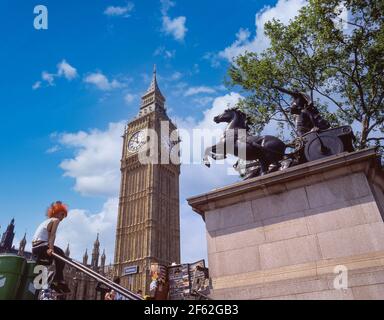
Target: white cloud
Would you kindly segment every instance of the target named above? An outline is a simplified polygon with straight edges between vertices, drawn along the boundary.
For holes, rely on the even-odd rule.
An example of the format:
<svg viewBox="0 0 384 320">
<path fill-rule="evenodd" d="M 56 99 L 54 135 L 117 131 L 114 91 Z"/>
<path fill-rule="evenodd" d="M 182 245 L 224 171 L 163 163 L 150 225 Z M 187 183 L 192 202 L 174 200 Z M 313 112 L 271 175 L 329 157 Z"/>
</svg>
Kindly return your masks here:
<svg viewBox="0 0 384 320">
<path fill-rule="evenodd" d="M 216 91 L 215 89 L 205 86 L 199 86 L 197 87 L 192 87 L 187 90 L 184 95 L 186 96 L 190 96 L 202 93 L 215 93 Z"/>
<path fill-rule="evenodd" d="M 175 39 L 176 40 L 180 41 L 184 40 L 185 35 L 188 30 L 186 27 L 186 17 L 184 16 L 180 16 L 175 18 L 171 18 L 168 14 L 169 9 L 175 5 L 175 3 L 169 0 L 161 0 L 162 26 L 162 31 L 169 35 L 172 35 Z"/>
<path fill-rule="evenodd" d="M 163 83 L 167 82 L 174 82 L 179 80 L 183 77 L 183 73 L 182 73 L 178 71 L 174 71 L 174 72 L 167 76 L 165 76 L 157 75 L 157 79 L 161 82 Z M 145 81 L 148 82 L 152 79 L 148 77 L 148 80 Z"/>
<path fill-rule="evenodd" d="M 196 74 L 200 73 L 200 69 L 198 64 L 196 63 L 195 63 L 192 68 L 191 74 L 194 75 L 192 74 Z"/>
<path fill-rule="evenodd" d="M 103 91 L 108 91 L 113 89 L 120 88 L 124 85 L 118 81 L 119 80 L 113 79 L 111 82 L 103 73 L 99 72 L 95 72 L 88 75 L 84 78 L 84 82 L 94 85 L 99 89 Z"/>
<path fill-rule="evenodd" d="M 180 81 L 182 82 L 177 82 L 172 88 L 171 95 L 175 96 L 179 96 L 183 95 L 186 90 L 187 90 L 188 84 L 185 82 L 184 82 Z"/>
<path fill-rule="evenodd" d="M 208 52 L 203 56 L 203 60 L 204 59 L 210 62 L 211 67 L 216 68 L 220 67 L 220 58 L 219 54 L 212 52 Z"/>
<path fill-rule="evenodd" d="M 38 90 L 37 89 L 41 88 L 41 81 L 36 81 L 32 86 L 33 91 L 34 90 Z"/>
<path fill-rule="evenodd" d="M 175 3 L 173 1 L 169 0 L 160 0 L 161 4 L 161 11 L 162 15 L 167 15 L 168 11 L 171 7 L 175 6 Z"/>
<path fill-rule="evenodd" d="M 134 8 L 134 3 L 130 2 L 128 2 L 126 6 L 110 6 L 105 9 L 104 14 L 108 16 L 122 16 L 127 17 L 131 16 L 129 14 Z"/>
<path fill-rule="evenodd" d="M 181 79 L 183 75 L 179 72 L 177 71 L 173 73 L 170 78 L 172 81 L 176 81 Z"/>
<path fill-rule="evenodd" d="M 58 69 L 57 76 L 61 77 L 64 76 L 67 80 L 71 80 L 77 77 L 77 72 L 76 68 L 75 68 L 68 63 L 67 62 L 67 61 L 63 59 L 57 66 Z"/>
<path fill-rule="evenodd" d="M 210 104 L 215 99 L 212 97 L 201 97 L 193 99 L 194 102 L 201 106 L 205 106 L 204 107 Z"/>
<path fill-rule="evenodd" d="M 175 39 L 176 40 L 180 41 L 184 40 L 185 35 L 188 30 L 185 25 L 186 23 L 186 17 L 184 16 L 180 16 L 176 18 L 173 19 L 167 16 L 163 16 L 163 29 L 166 34 L 171 34 Z"/>
<path fill-rule="evenodd" d="M 156 56 L 161 56 L 166 59 L 170 59 L 175 57 L 176 51 L 174 50 L 168 50 L 163 46 L 157 47 L 153 55 Z"/>
<path fill-rule="evenodd" d="M 133 94 L 127 93 L 124 97 L 124 102 L 125 100 L 126 104 L 128 104 L 132 103 L 135 99 L 136 96 Z"/>
<path fill-rule="evenodd" d="M 64 77 L 65 78 L 69 81 L 77 77 L 77 69 L 72 66 L 64 59 L 62 61 L 57 64 L 57 72 L 55 73 L 50 73 L 46 71 L 42 71 L 41 77 L 42 81 L 37 81 L 33 84 L 32 89 L 35 90 L 41 88 L 45 83 L 46 85 L 47 86 L 54 86 L 55 84 L 55 78 L 60 78 Z"/>
<path fill-rule="evenodd" d="M 274 18 L 279 20 L 286 25 L 290 20 L 296 16 L 300 8 L 304 6 L 307 2 L 306 0 L 279 0 L 274 7 L 266 6 L 255 15 L 255 22 L 256 30 L 254 38 L 251 38 L 250 30 L 241 28 L 236 35 L 236 40 L 228 47 L 218 53 L 218 57 L 224 58 L 230 61 L 235 57 L 247 51 L 252 52 L 260 52 L 267 48 L 270 44 L 269 40 L 264 33 L 264 24 Z"/>
<path fill-rule="evenodd" d="M 214 123 L 213 118 L 219 114 L 225 111 L 227 108 L 234 107 L 241 97 L 238 93 L 232 92 L 231 93 L 215 98 L 213 102 L 212 107 L 208 109 L 203 112 L 204 116 L 203 120 L 198 123 L 197 127 L 199 128 L 214 129 L 218 127 L 218 124 Z M 222 128 L 224 124 L 221 124 L 221 128 Z"/>
<path fill-rule="evenodd" d="M 114 256 L 114 249 L 116 229 L 118 202 L 118 197 L 111 197 L 105 202 L 101 211 L 97 213 L 93 214 L 83 209 L 71 209 L 68 214 L 67 218 L 60 223 L 56 240 L 56 244 L 64 250 L 69 242 L 70 248 L 71 256 L 77 260 L 82 261 L 82 257 L 86 249 L 88 249 L 89 262 L 90 264 L 91 254 L 94 242 L 98 232 L 99 236 L 101 255 L 104 248 L 105 248 L 107 257 L 106 264 L 113 260 Z"/>
<path fill-rule="evenodd" d="M 43 71 L 41 76 L 43 80 L 47 82 L 49 86 L 53 86 L 54 84 L 54 76 L 56 75 L 46 72 L 47 71 Z"/>
<path fill-rule="evenodd" d="M 106 131 L 102 131 L 95 129 L 88 132 L 81 131 L 76 133 L 64 133 L 59 136 L 59 143 L 63 146 L 74 150 L 75 156 L 71 159 L 66 159 L 61 162 L 60 167 L 65 171 L 64 175 L 75 179 L 75 185 L 74 189 L 83 195 L 90 195 L 113 196 L 118 195 L 119 181 L 120 177 L 119 164 L 121 153 L 122 140 L 121 136 L 124 131 L 125 122 L 119 122 L 117 123 L 110 123 Z"/>
<path fill-rule="evenodd" d="M 60 150 L 60 147 L 57 145 L 54 146 L 46 150 L 47 155 L 48 154 L 51 154 L 56 152 Z"/>
</svg>

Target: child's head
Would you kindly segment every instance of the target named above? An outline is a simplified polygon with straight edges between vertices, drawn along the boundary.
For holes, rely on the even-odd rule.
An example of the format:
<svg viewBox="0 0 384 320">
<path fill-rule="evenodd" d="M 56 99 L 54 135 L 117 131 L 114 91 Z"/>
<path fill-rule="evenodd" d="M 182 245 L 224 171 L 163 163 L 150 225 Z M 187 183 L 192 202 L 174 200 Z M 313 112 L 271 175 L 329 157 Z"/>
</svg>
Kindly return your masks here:
<svg viewBox="0 0 384 320">
<path fill-rule="evenodd" d="M 54 217 L 59 219 L 60 221 L 64 219 L 67 215 L 68 209 L 67 205 L 63 204 L 61 201 L 57 201 L 53 203 L 52 203 L 48 209 L 47 212 L 47 216 L 50 218 Z"/>
</svg>

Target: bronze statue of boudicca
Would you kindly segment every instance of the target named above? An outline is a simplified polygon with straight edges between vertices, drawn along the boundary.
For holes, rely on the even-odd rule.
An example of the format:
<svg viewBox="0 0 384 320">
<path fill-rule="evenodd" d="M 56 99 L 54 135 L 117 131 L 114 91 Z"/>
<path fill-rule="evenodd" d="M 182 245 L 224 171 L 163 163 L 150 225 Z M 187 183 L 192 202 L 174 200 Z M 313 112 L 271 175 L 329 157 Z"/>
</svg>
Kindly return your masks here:
<svg viewBox="0 0 384 320">
<path fill-rule="evenodd" d="M 244 180 L 263 175 L 279 170 L 285 169 L 292 166 L 345 152 L 350 152 L 354 150 L 353 145 L 354 136 L 351 126 L 343 126 L 332 128 L 327 120 L 323 118 L 311 100 L 304 92 L 292 91 L 279 87 L 273 87 L 281 92 L 288 94 L 292 97 L 290 112 L 295 117 L 295 131 L 297 136 L 294 140 L 287 144 L 278 138 L 270 135 L 256 136 L 251 135 L 249 131 L 249 125 L 246 114 L 236 108 L 230 108 L 214 118 L 214 122 L 219 123 L 224 122 L 228 124 L 218 144 L 205 149 L 203 161 L 204 165 L 210 166 L 209 157 L 215 160 L 225 159 L 229 153 L 239 158 L 234 167 Z M 292 152 L 287 153 L 286 148 L 294 148 Z"/>
</svg>

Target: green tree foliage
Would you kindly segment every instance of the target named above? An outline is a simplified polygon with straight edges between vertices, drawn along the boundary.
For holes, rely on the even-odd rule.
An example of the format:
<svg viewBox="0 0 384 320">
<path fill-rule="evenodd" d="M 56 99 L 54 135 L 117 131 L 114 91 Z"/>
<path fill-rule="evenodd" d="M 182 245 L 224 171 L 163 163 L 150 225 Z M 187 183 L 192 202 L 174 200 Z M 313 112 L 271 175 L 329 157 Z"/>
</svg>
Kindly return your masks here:
<svg viewBox="0 0 384 320">
<path fill-rule="evenodd" d="M 288 110 L 290 97 L 277 91 L 274 86 L 305 92 L 310 96 L 324 116 L 333 124 L 346 124 L 353 125 L 357 137 L 356 146 L 361 149 L 384 140 L 384 0 L 348 0 L 344 1 L 328 0 L 310 0 L 308 4 L 300 10 L 295 18 L 285 25 L 276 19 L 265 24 L 265 32 L 270 41 L 270 47 L 261 53 L 247 52 L 235 58 L 228 71 L 228 83 L 232 86 L 241 86 L 245 97 L 238 105 L 253 119 L 255 131 L 260 132 L 270 121 L 276 121 L 279 128 L 289 129 L 294 137 L 293 119 Z"/>
</svg>

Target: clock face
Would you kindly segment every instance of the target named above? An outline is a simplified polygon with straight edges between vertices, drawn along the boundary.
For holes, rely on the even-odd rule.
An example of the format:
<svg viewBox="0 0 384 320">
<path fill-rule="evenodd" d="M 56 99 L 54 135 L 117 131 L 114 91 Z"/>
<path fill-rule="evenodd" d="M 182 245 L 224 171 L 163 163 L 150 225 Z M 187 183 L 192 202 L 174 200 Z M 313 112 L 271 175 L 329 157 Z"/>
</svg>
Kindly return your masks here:
<svg viewBox="0 0 384 320">
<path fill-rule="evenodd" d="M 128 151 L 131 152 L 137 152 L 146 142 L 146 135 L 144 131 L 142 130 L 140 130 L 132 135 L 128 143 Z"/>
</svg>

